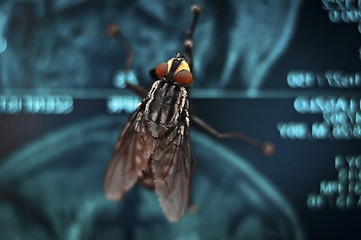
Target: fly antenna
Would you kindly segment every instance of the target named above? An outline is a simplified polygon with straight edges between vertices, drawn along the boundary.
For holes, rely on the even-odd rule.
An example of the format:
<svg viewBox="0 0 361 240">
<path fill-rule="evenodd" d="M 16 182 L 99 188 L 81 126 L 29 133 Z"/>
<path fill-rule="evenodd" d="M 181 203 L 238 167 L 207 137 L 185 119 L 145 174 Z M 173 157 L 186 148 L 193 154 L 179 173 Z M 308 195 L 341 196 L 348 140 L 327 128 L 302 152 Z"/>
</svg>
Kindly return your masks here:
<svg viewBox="0 0 361 240">
<path fill-rule="evenodd" d="M 125 66 L 125 70 L 128 71 L 130 68 L 133 58 L 133 53 L 130 48 L 125 38 L 121 33 L 119 25 L 115 23 L 110 23 L 107 28 L 107 32 L 108 36 L 114 38 L 119 41 L 119 42 L 121 45 L 125 50 L 127 54 L 127 58 Z"/>
</svg>

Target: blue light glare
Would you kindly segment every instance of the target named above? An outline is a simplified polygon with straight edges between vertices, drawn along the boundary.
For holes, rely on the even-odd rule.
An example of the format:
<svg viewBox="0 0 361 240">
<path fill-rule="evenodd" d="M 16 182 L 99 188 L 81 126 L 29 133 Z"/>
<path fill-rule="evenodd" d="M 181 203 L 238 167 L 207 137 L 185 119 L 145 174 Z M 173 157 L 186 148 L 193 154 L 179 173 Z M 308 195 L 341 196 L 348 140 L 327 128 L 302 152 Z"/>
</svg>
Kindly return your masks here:
<svg viewBox="0 0 361 240">
<path fill-rule="evenodd" d="M 0 113 L 11 114 L 25 113 L 28 114 L 69 114 L 73 109 L 73 97 L 66 95 L 25 95 L 21 96 L 11 95 L 0 95 Z"/>
<path fill-rule="evenodd" d="M 348 10 L 342 9 L 344 10 L 333 10 L 329 11 L 329 17 L 332 22 L 337 23 L 341 22 L 352 23 L 357 23 L 361 21 L 361 10 L 359 9 Z"/>
<path fill-rule="evenodd" d="M 139 97 L 130 95 L 128 96 L 112 96 L 108 97 L 107 102 L 107 106 L 108 112 L 112 114 L 117 113 L 125 112 L 126 113 L 132 113 L 137 107 L 140 101 Z"/>
<path fill-rule="evenodd" d="M 351 74 L 347 74 L 341 71 L 332 71 L 330 70 L 325 73 L 325 77 L 327 81 L 327 83 L 330 87 L 343 88 L 349 88 L 360 87 L 361 85 L 361 73 L 359 72 L 353 73 Z"/>
<path fill-rule="evenodd" d="M 113 85 L 117 88 L 126 88 L 126 82 L 137 85 L 139 84 L 136 76 L 134 72 L 135 71 L 130 70 L 126 71 L 127 70 L 120 70 L 116 72 L 113 81 Z"/>
<path fill-rule="evenodd" d="M 7 43 L 6 39 L 2 37 L 1 39 L 0 37 L 0 54 L 4 52 L 5 51 L 7 47 Z"/>
<path fill-rule="evenodd" d="M 299 87 L 300 88 L 313 87 L 315 83 L 316 76 L 312 72 L 302 71 L 292 71 L 288 73 L 287 78 L 287 82 L 290 87 L 295 88 Z"/>
<path fill-rule="evenodd" d="M 335 88 L 350 88 L 361 87 L 361 72 L 350 73 L 346 73 L 342 71 L 329 70 L 324 73 L 316 73 L 312 71 L 307 71 L 300 70 L 296 71 L 290 71 L 287 76 L 287 82 L 290 87 L 295 88 L 310 88 L 315 86 L 326 87 L 324 86 Z M 361 47 L 359 50 L 361 55 Z"/>
<path fill-rule="evenodd" d="M 294 107 L 297 112 L 302 113 L 324 113 L 347 112 L 351 112 L 356 113 L 354 112 L 360 111 L 361 104 L 360 103 L 361 99 L 352 97 L 351 98 L 340 96 L 342 97 L 334 96 L 312 96 L 314 97 L 306 96 L 300 96 L 295 99 L 294 103 Z"/>
<path fill-rule="evenodd" d="M 279 123 L 278 122 L 277 127 L 280 133 L 281 138 L 286 139 L 286 138 L 293 139 L 306 139 L 308 136 L 309 131 L 309 127 L 307 123 L 305 122 L 291 122 L 289 123 Z"/>
<path fill-rule="evenodd" d="M 328 206 L 337 208 L 342 210 L 361 209 L 361 170 L 360 172 L 361 164 L 361 155 L 337 155 L 335 158 L 335 168 L 338 172 L 338 179 L 329 181 L 325 180 L 321 181 L 320 186 L 320 193 L 312 193 L 308 195 L 307 200 L 307 205 L 310 209 L 315 210 L 322 209 Z"/>
<path fill-rule="evenodd" d="M 354 138 L 357 139 L 361 139 L 361 126 L 359 125 L 342 125 L 338 124 L 334 126 L 332 130 L 332 135 L 337 139 L 350 139 Z"/>
<path fill-rule="evenodd" d="M 322 123 L 314 122 L 316 123 L 313 123 L 311 128 L 312 130 L 311 134 L 314 139 L 324 139 L 328 137 L 330 132 L 330 125 L 324 122 Z"/>
<path fill-rule="evenodd" d="M 347 191 L 347 186 L 338 182 L 339 181 L 321 181 L 320 186 L 320 193 L 327 197 L 333 197 L 339 194 L 340 193 L 346 193 Z"/>
</svg>

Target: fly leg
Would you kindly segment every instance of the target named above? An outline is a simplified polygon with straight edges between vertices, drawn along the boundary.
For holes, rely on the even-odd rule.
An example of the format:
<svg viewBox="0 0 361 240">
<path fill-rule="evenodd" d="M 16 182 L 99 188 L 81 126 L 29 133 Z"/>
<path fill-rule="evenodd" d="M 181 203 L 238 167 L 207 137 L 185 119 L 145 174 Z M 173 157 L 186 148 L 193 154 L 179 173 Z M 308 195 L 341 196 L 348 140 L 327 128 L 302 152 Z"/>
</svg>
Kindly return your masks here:
<svg viewBox="0 0 361 240">
<path fill-rule="evenodd" d="M 147 96 L 148 89 L 145 88 L 145 87 L 138 85 L 132 84 L 128 82 L 126 82 L 126 87 L 131 90 L 138 95 L 143 98 Z M 159 78 L 157 74 L 156 73 L 156 69 L 154 68 L 155 69 L 151 69 L 149 72 L 150 75 L 154 82 L 155 81 L 159 79 Z"/>
<path fill-rule="evenodd" d="M 133 53 L 127 42 L 124 37 L 121 33 L 119 25 L 115 23 L 113 23 L 108 25 L 107 30 L 107 34 L 111 37 L 116 39 L 126 51 L 127 55 L 126 63 L 124 69 L 127 74 L 129 70 L 133 59 Z M 125 83 L 127 88 L 131 90 L 135 93 L 141 97 L 146 97 L 148 91 L 145 87 L 138 85 L 130 83 L 126 80 Z M 151 69 L 153 70 L 150 70 L 150 74 L 153 80 L 155 81 L 157 76 L 155 72 L 155 69 Z"/>
<path fill-rule="evenodd" d="M 109 37 L 114 38 L 119 42 L 126 52 L 127 54 L 127 58 L 126 63 L 124 68 L 126 72 L 127 71 L 129 70 L 133 59 L 133 53 L 127 42 L 121 32 L 120 29 L 119 25 L 115 23 L 112 23 L 108 25 L 107 29 L 107 33 Z"/>
<path fill-rule="evenodd" d="M 190 203 L 189 205 L 188 203 L 187 210 L 186 208 L 187 212 L 188 212 L 192 214 L 196 213 L 198 210 L 198 206 L 196 204 L 192 203 Z"/>
<path fill-rule="evenodd" d="M 241 140 L 260 149 L 263 155 L 268 156 L 272 155 L 275 151 L 274 146 L 273 144 L 269 142 L 261 143 L 248 137 L 241 133 L 236 132 L 226 133 L 220 133 L 198 117 L 194 116 L 190 116 L 191 119 L 194 124 L 207 133 L 212 136 L 216 138 L 236 138 Z"/>
<path fill-rule="evenodd" d="M 132 84 L 128 82 L 125 82 L 127 88 L 131 90 L 139 96 L 143 98 L 147 96 L 147 94 L 148 90 L 144 87 L 139 85 Z"/>
<path fill-rule="evenodd" d="M 184 42 L 184 46 L 185 56 L 188 60 L 189 62 L 189 66 L 192 73 L 193 71 L 193 40 L 192 38 L 199 15 L 201 11 L 201 7 L 198 5 L 192 5 L 190 9 L 194 16 L 193 19 L 192 24 L 190 28 L 187 33 L 187 36 Z"/>
</svg>

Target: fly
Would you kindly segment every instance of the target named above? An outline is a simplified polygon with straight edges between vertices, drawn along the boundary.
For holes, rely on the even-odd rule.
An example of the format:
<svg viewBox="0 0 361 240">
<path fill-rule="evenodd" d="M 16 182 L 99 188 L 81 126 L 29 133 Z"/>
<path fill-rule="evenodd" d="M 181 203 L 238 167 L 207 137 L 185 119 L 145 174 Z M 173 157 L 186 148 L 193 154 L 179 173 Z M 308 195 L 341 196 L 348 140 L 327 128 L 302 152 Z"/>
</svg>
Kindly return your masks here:
<svg viewBox="0 0 361 240">
<path fill-rule="evenodd" d="M 154 190 L 157 195 L 162 208 L 169 221 L 174 222 L 181 220 L 189 206 L 190 180 L 196 169 L 196 163 L 190 143 L 190 121 L 213 136 L 219 138 L 239 138 L 260 148 L 265 155 L 271 155 L 274 149 L 272 144 L 268 143 L 261 144 L 239 133 L 220 134 L 200 119 L 189 114 L 189 94 L 193 80 L 193 42 L 192 37 L 201 9 L 199 5 L 191 5 L 191 11 L 194 15 L 191 27 L 184 42 L 185 51 L 183 55 L 178 54 L 167 62 L 160 63 L 157 68 L 151 70 L 150 74 L 154 82 L 149 91 L 142 87 L 128 83 L 126 86 L 144 98 L 130 117 L 122 131 L 113 151 L 104 179 L 103 188 L 107 199 L 116 201 L 121 200 L 128 191 L 138 182 L 146 188 Z M 119 28 L 115 25 L 109 25 L 108 34 L 114 37 L 119 37 Z M 129 69 L 131 54 L 128 50 L 128 59 L 126 67 Z M 127 48 L 125 41 L 121 40 L 122 45 Z"/>
</svg>

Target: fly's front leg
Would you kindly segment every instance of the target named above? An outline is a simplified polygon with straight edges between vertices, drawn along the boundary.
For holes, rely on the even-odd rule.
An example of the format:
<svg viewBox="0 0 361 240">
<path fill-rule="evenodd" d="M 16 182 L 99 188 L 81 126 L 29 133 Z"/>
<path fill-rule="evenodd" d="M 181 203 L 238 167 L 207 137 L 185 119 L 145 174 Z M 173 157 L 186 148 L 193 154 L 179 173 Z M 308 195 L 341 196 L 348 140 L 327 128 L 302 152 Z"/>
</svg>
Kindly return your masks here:
<svg viewBox="0 0 361 240">
<path fill-rule="evenodd" d="M 139 85 L 132 84 L 128 82 L 126 82 L 126 87 L 134 92 L 134 93 L 143 98 L 147 96 L 147 94 L 148 90 L 144 87 Z"/>
<path fill-rule="evenodd" d="M 210 135 L 216 138 L 237 138 L 254 146 L 260 149 L 263 155 L 268 156 L 272 155 L 275 151 L 274 146 L 273 144 L 269 142 L 261 143 L 248 137 L 241 133 L 236 132 L 226 133 L 220 133 L 205 122 L 201 119 L 195 116 L 190 116 L 191 119 L 194 124 L 201 129 Z"/>
<path fill-rule="evenodd" d="M 190 28 L 187 33 L 187 36 L 184 42 L 185 56 L 188 58 L 189 62 L 189 66 L 192 73 L 193 71 L 193 40 L 192 38 L 199 15 L 201 11 L 201 7 L 198 5 L 192 5 L 190 9 L 193 14 L 194 15 L 192 24 Z"/>
<path fill-rule="evenodd" d="M 148 91 L 149 90 L 144 87 L 139 85 L 132 84 L 128 82 L 126 82 L 126 87 L 131 90 L 138 95 L 143 98 L 147 96 Z M 149 72 L 150 75 L 154 82 L 155 81 L 159 79 L 159 77 L 156 73 L 156 69 L 151 69 Z"/>
<path fill-rule="evenodd" d="M 133 53 L 127 42 L 125 38 L 121 33 L 119 25 L 115 23 L 113 23 L 108 25 L 107 30 L 107 34 L 111 37 L 116 39 L 121 45 L 125 50 L 127 54 L 126 64 L 125 65 L 124 70 L 125 70 L 127 74 L 129 70 L 130 69 L 133 58 Z M 126 80 L 125 81 L 126 87 L 141 97 L 146 97 L 148 91 L 145 87 L 138 85 L 130 83 Z M 153 80 L 155 81 L 156 76 L 155 69 L 151 69 L 153 70 L 150 70 L 150 74 Z"/>
</svg>

